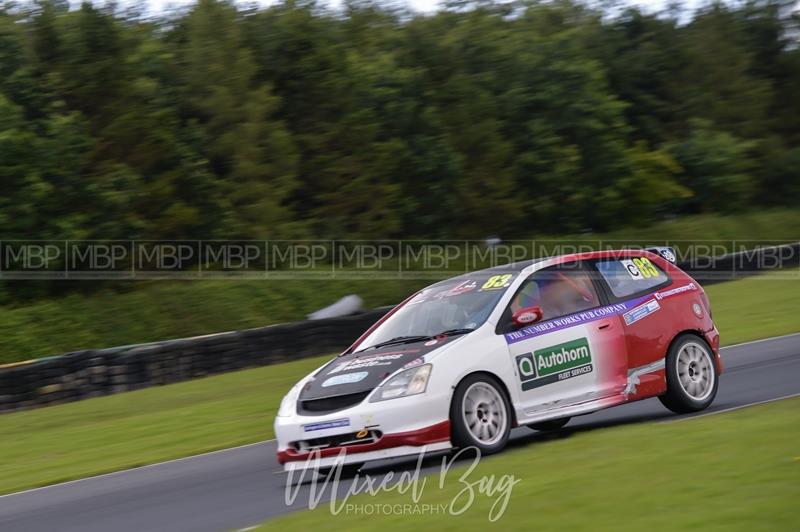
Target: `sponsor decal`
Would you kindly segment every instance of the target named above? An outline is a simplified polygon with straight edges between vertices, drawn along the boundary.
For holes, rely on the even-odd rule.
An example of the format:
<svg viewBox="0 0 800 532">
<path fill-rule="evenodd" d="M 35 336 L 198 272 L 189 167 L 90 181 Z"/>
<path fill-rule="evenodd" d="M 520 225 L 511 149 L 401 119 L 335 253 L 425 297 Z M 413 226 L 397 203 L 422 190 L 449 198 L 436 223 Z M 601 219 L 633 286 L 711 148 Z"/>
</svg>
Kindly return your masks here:
<svg viewBox="0 0 800 532">
<path fill-rule="evenodd" d="M 332 428 L 349 426 L 350 424 L 349 419 L 343 418 L 345 419 L 340 419 L 334 420 L 303 425 L 304 432 L 309 432 L 328 429 Z"/>
<path fill-rule="evenodd" d="M 651 279 L 656 279 L 660 277 L 661 273 L 647 257 L 638 257 L 631 259 L 619 260 L 631 278 L 635 280 Z"/>
<path fill-rule="evenodd" d="M 477 282 L 473 280 L 467 280 L 440 294 L 439 297 L 448 297 L 452 296 L 457 295 L 471 291 L 477 288 Z"/>
<path fill-rule="evenodd" d="M 541 312 L 530 311 L 526 311 L 521 313 L 516 316 L 516 322 L 520 324 L 525 324 L 534 322 L 542 318 Z"/>
<path fill-rule="evenodd" d="M 692 307 L 694 313 L 698 318 L 702 318 L 703 316 L 703 312 L 702 308 L 699 303 L 694 303 Z"/>
<path fill-rule="evenodd" d="M 693 282 L 673 289 L 654 293 L 655 299 L 661 300 L 667 298 L 671 296 L 677 295 L 685 292 L 697 290 L 697 285 Z"/>
<path fill-rule="evenodd" d="M 435 338 L 424 343 L 424 347 L 425 346 L 429 347 L 437 344 L 438 342 Z"/>
<path fill-rule="evenodd" d="M 633 260 L 627 259 L 625 260 L 620 260 L 620 262 L 623 266 L 631 278 L 637 280 L 643 279 L 644 277 L 636 264 L 634 264 Z"/>
<path fill-rule="evenodd" d="M 516 360 L 523 391 L 550 384 L 589 373 L 593 371 L 591 351 L 586 337 L 579 339 L 534 351 L 534 352 L 517 356 Z"/>
<path fill-rule="evenodd" d="M 406 304 L 411 305 L 420 303 L 431 300 L 442 300 L 454 296 L 470 292 L 474 290 L 478 287 L 477 281 L 473 280 L 464 280 L 450 287 L 440 285 L 432 288 L 426 288 Z"/>
<path fill-rule="evenodd" d="M 425 359 L 421 358 L 417 358 L 405 364 L 401 369 L 409 369 L 423 364 Z"/>
<path fill-rule="evenodd" d="M 672 263 L 676 263 L 677 259 L 672 249 L 667 247 L 659 247 L 655 249 L 663 258 Z"/>
<path fill-rule="evenodd" d="M 636 388 L 640 383 L 640 377 L 641 377 L 647 374 L 662 370 L 665 368 L 665 359 L 662 358 L 656 361 L 640 367 L 634 368 L 628 370 L 627 383 L 625 388 L 622 394 L 627 395 L 636 394 L 637 388 Z"/>
<path fill-rule="evenodd" d="M 653 299 L 623 314 L 626 325 L 630 325 L 659 310 L 660 306 L 656 300 Z"/>
<path fill-rule="evenodd" d="M 396 354 L 383 354 L 367 357 L 349 360 L 341 363 L 332 369 L 328 374 L 338 373 L 342 371 L 360 369 L 381 366 L 391 365 L 392 361 L 402 357 L 404 353 L 398 353 Z"/>
<path fill-rule="evenodd" d="M 623 313 L 634 308 L 651 297 L 649 296 L 644 296 L 625 302 L 612 304 L 568 315 L 532 325 L 519 330 L 505 334 L 506 343 L 510 344 L 536 337 L 541 335 L 594 321 Z"/>
<path fill-rule="evenodd" d="M 322 387 L 326 387 L 344 384 L 349 384 L 358 382 L 362 380 L 368 376 L 368 372 L 364 371 L 363 372 L 359 372 L 343 374 L 334 376 L 327 379 L 321 384 Z"/>
<path fill-rule="evenodd" d="M 537 378 L 536 377 L 536 371 L 532 352 L 516 356 L 520 379 L 523 382 Z"/>
</svg>

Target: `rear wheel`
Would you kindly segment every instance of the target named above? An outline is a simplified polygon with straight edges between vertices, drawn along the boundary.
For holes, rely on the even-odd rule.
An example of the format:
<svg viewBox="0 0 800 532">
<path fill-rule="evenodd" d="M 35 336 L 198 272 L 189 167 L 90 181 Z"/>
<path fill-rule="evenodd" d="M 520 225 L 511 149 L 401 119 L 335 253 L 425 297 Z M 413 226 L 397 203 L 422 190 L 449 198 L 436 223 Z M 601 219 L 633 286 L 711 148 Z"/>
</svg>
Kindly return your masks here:
<svg viewBox="0 0 800 532">
<path fill-rule="evenodd" d="M 667 392 L 659 398 L 664 406 L 676 413 L 686 413 L 699 411 L 708 407 L 714 400 L 718 387 L 718 375 L 713 353 L 707 343 L 699 337 L 694 335 L 688 335 L 681 338 L 672 345 L 665 361 L 667 382 Z"/>
<path fill-rule="evenodd" d="M 557 430 L 562 428 L 570 421 L 570 417 L 563 418 L 545 421 L 536 423 L 528 424 L 527 427 L 539 431 L 552 431 Z"/>
<path fill-rule="evenodd" d="M 453 443 L 462 448 L 473 446 L 478 448 L 482 454 L 491 454 L 502 450 L 507 443 L 511 426 L 511 413 L 510 404 L 499 382 L 489 375 L 478 374 L 466 377 L 457 387 L 451 405 L 450 417 Z"/>
</svg>

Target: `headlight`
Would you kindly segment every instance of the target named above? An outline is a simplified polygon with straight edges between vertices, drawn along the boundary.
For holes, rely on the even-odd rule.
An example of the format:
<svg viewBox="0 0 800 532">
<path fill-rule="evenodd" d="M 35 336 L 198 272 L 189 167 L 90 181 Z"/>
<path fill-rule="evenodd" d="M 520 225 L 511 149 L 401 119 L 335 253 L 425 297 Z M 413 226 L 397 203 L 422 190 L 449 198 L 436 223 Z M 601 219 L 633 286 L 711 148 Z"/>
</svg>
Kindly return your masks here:
<svg viewBox="0 0 800 532">
<path fill-rule="evenodd" d="M 380 386 L 370 400 L 370 402 L 374 402 L 423 393 L 426 389 L 429 376 L 432 368 L 432 364 L 425 364 L 420 366 L 408 369 L 399 373 Z"/>
</svg>

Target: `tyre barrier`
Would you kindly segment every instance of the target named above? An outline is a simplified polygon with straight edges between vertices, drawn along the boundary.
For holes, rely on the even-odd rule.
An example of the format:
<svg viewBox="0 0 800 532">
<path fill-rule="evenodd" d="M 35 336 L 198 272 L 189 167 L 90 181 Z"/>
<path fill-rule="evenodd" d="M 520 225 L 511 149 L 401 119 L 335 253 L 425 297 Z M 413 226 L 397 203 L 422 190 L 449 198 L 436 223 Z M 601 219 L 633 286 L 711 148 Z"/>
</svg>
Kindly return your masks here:
<svg viewBox="0 0 800 532">
<path fill-rule="evenodd" d="M 789 244 L 761 246 L 742 251 L 711 256 L 700 256 L 680 261 L 678 266 L 702 284 L 706 285 L 738 279 L 767 270 L 783 268 L 800 267 L 800 241 Z"/>
<path fill-rule="evenodd" d="M 257 367 L 340 351 L 350 345 L 371 325 L 388 311 L 388 307 L 343 317 L 307 321 L 204 336 L 105 349 L 85 350 L 0 367 L 0 413 L 68 402 L 166 384 L 247 368 Z"/>
</svg>

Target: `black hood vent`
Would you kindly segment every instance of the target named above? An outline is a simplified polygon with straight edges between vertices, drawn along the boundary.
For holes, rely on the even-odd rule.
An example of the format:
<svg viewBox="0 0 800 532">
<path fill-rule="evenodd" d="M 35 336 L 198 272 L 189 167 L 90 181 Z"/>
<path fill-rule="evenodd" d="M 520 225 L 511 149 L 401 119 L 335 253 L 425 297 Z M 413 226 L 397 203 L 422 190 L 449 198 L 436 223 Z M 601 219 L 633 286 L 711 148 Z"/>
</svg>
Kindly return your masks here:
<svg viewBox="0 0 800 532">
<path fill-rule="evenodd" d="M 299 395 L 297 406 L 300 415 L 323 415 L 354 406 L 362 402 L 385 378 L 401 368 L 422 364 L 424 355 L 460 337 L 452 336 L 433 339 L 425 339 L 410 344 L 394 345 L 341 355 L 326 365 L 304 386 Z"/>
<path fill-rule="evenodd" d="M 322 415 L 338 411 L 361 403 L 369 394 L 371 390 L 363 392 L 337 396 L 317 399 L 303 400 L 298 401 L 297 410 L 302 415 Z"/>
</svg>

